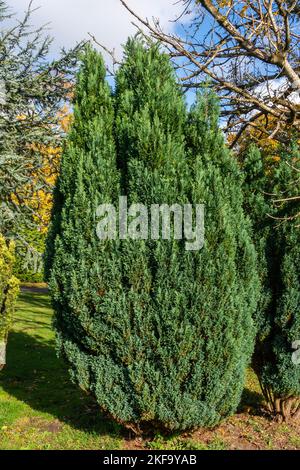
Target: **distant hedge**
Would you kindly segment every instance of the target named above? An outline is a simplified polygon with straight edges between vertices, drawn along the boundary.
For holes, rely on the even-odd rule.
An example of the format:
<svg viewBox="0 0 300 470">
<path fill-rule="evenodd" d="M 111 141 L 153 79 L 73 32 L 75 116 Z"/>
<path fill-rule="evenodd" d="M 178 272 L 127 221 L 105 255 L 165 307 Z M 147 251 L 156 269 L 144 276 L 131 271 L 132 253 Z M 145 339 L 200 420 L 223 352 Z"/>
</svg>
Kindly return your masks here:
<svg viewBox="0 0 300 470">
<path fill-rule="evenodd" d="M 22 282 L 44 282 L 44 273 L 42 257 L 45 249 L 46 234 L 38 231 L 37 229 L 30 229 L 26 228 L 20 230 L 23 241 L 21 244 L 16 240 L 15 254 L 14 275 Z"/>
<path fill-rule="evenodd" d="M 8 335 L 12 322 L 16 299 L 19 291 L 19 282 L 13 275 L 13 267 L 15 259 L 14 254 L 14 243 L 7 243 L 0 233 L 0 370 L 6 365 L 6 346 Z"/>
</svg>

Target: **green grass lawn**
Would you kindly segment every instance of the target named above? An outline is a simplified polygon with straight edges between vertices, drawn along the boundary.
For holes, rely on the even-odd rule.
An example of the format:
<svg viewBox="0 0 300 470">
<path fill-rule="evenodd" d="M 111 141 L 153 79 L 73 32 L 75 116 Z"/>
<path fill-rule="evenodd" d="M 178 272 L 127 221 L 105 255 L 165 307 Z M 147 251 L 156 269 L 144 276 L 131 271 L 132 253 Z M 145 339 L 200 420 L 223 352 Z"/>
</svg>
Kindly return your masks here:
<svg viewBox="0 0 300 470">
<path fill-rule="evenodd" d="M 51 326 L 52 313 L 48 296 L 35 293 L 23 293 L 20 298 L 15 319 L 15 327 L 9 338 L 7 365 L 0 377 L 0 449 L 118 449 L 122 444 L 119 427 L 113 423 L 105 419 L 97 409 L 91 399 L 71 384 L 67 369 L 63 362 L 56 357 L 54 335 Z"/>
<path fill-rule="evenodd" d="M 299 428 L 274 423 L 259 411 L 262 400 L 255 375 L 250 371 L 244 393 L 240 413 L 226 421 L 223 425 L 211 431 L 199 431 L 189 434 L 172 436 L 168 438 L 160 436 L 142 439 L 133 436 L 128 432 L 102 415 L 94 401 L 70 382 L 66 365 L 56 357 L 54 336 L 51 326 L 52 312 L 48 295 L 28 292 L 21 294 L 15 318 L 15 324 L 9 338 L 7 366 L 0 374 L 0 449 L 95 449 L 99 450 L 126 449 L 211 449 L 300 448 Z"/>
</svg>

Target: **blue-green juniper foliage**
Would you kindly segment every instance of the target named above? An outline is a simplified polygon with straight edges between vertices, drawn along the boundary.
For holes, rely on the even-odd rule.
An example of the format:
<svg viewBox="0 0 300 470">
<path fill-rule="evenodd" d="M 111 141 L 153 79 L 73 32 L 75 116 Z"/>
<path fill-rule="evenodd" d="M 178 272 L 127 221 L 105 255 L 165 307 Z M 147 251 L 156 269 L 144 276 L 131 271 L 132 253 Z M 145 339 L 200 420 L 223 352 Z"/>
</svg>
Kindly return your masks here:
<svg viewBox="0 0 300 470">
<path fill-rule="evenodd" d="M 69 363 L 72 379 L 83 389 L 93 394 L 102 409 L 116 420 L 138 431 L 148 426 L 170 430 L 182 430 L 202 426 L 213 426 L 236 410 L 242 391 L 245 373 L 253 348 L 255 332 L 252 318 L 258 286 L 255 251 L 250 238 L 250 227 L 242 208 L 241 178 L 236 164 L 225 147 L 218 125 L 218 109 L 212 96 L 202 95 L 189 114 L 167 55 L 161 54 L 156 44 L 146 48 L 139 40 L 129 40 L 125 52 L 125 60 L 116 77 L 116 90 L 112 94 L 105 80 L 105 69 L 101 57 L 91 47 L 86 50 L 79 73 L 74 106 L 74 123 L 63 154 L 46 259 L 46 269 L 52 292 L 59 351 Z M 96 232 L 96 208 L 103 203 L 118 204 L 118 196 L 128 196 L 128 204 L 141 203 L 149 208 L 151 204 L 205 204 L 205 245 L 200 251 L 186 251 L 184 240 L 98 240 Z"/>
<path fill-rule="evenodd" d="M 300 347 L 300 252 L 299 203 L 298 196 L 300 164 L 299 149 L 293 144 L 280 152 L 280 158 L 275 160 L 266 159 L 254 145 L 250 147 L 244 160 L 243 167 L 246 176 L 244 185 L 246 210 L 252 217 L 254 229 L 254 238 L 259 259 L 259 272 L 263 288 L 261 292 L 255 317 L 258 332 L 253 362 L 253 367 L 258 375 L 263 393 L 272 413 L 285 420 L 300 419 L 300 355 L 298 351 Z"/>
</svg>

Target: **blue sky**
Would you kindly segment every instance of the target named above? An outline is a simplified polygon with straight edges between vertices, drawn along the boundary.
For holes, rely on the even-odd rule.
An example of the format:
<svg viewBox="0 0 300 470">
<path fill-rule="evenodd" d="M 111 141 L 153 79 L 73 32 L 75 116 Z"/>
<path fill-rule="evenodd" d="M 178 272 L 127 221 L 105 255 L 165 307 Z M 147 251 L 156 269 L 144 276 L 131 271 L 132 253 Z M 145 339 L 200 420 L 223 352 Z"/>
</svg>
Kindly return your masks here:
<svg viewBox="0 0 300 470">
<path fill-rule="evenodd" d="M 50 57 L 58 56 L 62 47 L 70 48 L 83 39 L 89 38 L 88 33 L 92 33 L 98 41 L 110 49 L 115 49 L 118 58 L 122 58 L 122 44 L 126 43 L 127 37 L 135 33 L 136 29 L 132 24 L 133 18 L 122 5 L 119 0 L 34 0 L 33 7 L 37 8 L 32 17 L 31 21 L 33 26 L 48 24 L 49 33 L 54 39 Z M 159 18 L 162 28 L 168 32 L 178 32 L 178 28 L 173 20 L 182 12 L 183 6 L 176 0 L 127 0 L 128 5 L 143 18 Z M 22 18 L 30 0 L 7 0 L 8 4 L 18 17 Z M 194 100 L 194 94 L 190 92 L 186 96 L 189 104 Z M 109 57 L 105 56 L 106 60 L 109 64 Z"/>
<path fill-rule="evenodd" d="M 39 8 L 34 14 L 32 20 L 35 26 L 47 23 L 49 23 L 49 32 L 54 38 L 53 53 L 57 53 L 62 46 L 71 47 L 80 40 L 88 37 L 89 32 L 95 35 L 97 39 L 107 47 L 111 49 L 115 48 L 119 57 L 121 53 L 121 44 L 125 43 L 128 36 L 134 33 L 135 29 L 131 23 L 132 18 L 122 5 L 119 0 L 34 0 L 34 6 Z M 182 5 L 176 5 L 176 0 L 128 0 L 127 4 L 136 11 L 143 17 L 154 17 L 159 18 L 163 27 L 167 31 L 175 31 L 175 24 L 169 21 L 175 18 L 182 10 Z M 7 0 L 8 5 L 21 17 L 27 6 L 30 0 Z"/>
</svg>

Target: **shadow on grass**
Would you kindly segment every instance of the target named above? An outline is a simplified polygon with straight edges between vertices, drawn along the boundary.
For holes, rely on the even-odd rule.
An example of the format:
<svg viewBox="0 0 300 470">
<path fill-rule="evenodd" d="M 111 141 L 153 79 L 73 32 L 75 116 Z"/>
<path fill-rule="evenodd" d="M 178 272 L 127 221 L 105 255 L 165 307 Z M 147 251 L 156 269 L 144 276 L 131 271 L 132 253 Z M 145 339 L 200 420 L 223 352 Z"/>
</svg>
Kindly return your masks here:
<svg viewBox="0 0 300 470">
<path fill-rule="evenodd" d="M 21 332 L 12 332 L 9 338 L 7 360 L 7 367 L 1 372 L 0 383 L 2 387 L 6 392 L 29 405 L 32 409 L 47 413 L 78 430 L 93 433 L 119 436 L 122 432 L 122 428 L 102 415 L 96 403 L 70 382 L 68 371 L 65 364 L 56 355 L 54 341 L 47 341 L 39 335 L 31 336 Z"/>
<path fill-rule="evenodd" d="M 241 403 L 244 406 L 249 405 L 247 406 L 258 407 L 258 408 L 263 404 L 264 400 L 262 394 L 255 391 L 248 389 L 250 388 L 245 388 L 243 392 Z"/>
<path fill-rule="evenodd" d="M 246 387 L 243 391 L 240 404 L 237 411 L 238 413 L 242 413 L 246 411 L 254 416 L 262 416 L 266 417 L 267 414 L 265 409 L 264 402 L 264 398 L 262 394 L 254 390 L 252 390 Z"/>
<path fill-rule="evenodd" d="M 29 293 L 22 293 L 18 310 L 16 314 L 17 331 L 10 333 L 8 348 L 7 367 L 0 374 L 0 384 L 5 391 L 20 401 L 26 403 L 34 410 L 48 414 L 78 430 L 99 435 L 107 435 L 119 437 L 127 436 L 128 431 L 107 418 L 100 412 L 99 407 L 94 400 L 81 392 L 79 388 L 70 382 L 68 370 L 63 361 L 57 358 L 50 324 L 52 315 L 49 298 L 47 296 Z M 261 415 L 262 394 L 258 393 L 257 380 L 253 373 L 247 383 L 247 387 L 244 391 L 240 410 L 246 407 L 251 407 L 255 415 Z M 20 402 L 20 413 L 22 413 L 22 406 Z"/>
<path fill-rule="evenodd" d="M 23 302 L 30 303 L 32 307 L 36 307 L 40 309 L 47 309 L 51 308 L 51 303 L 48 296 L 45 294 L 41 295 L 37 293 L 23 292 L 21 292 L 21 294 L 20 298 Z M 27 306 L 24 306 L 23 308 L 27 308 Z M 23 310 L 21 305 L 20 309 Z"/>
</svg>

